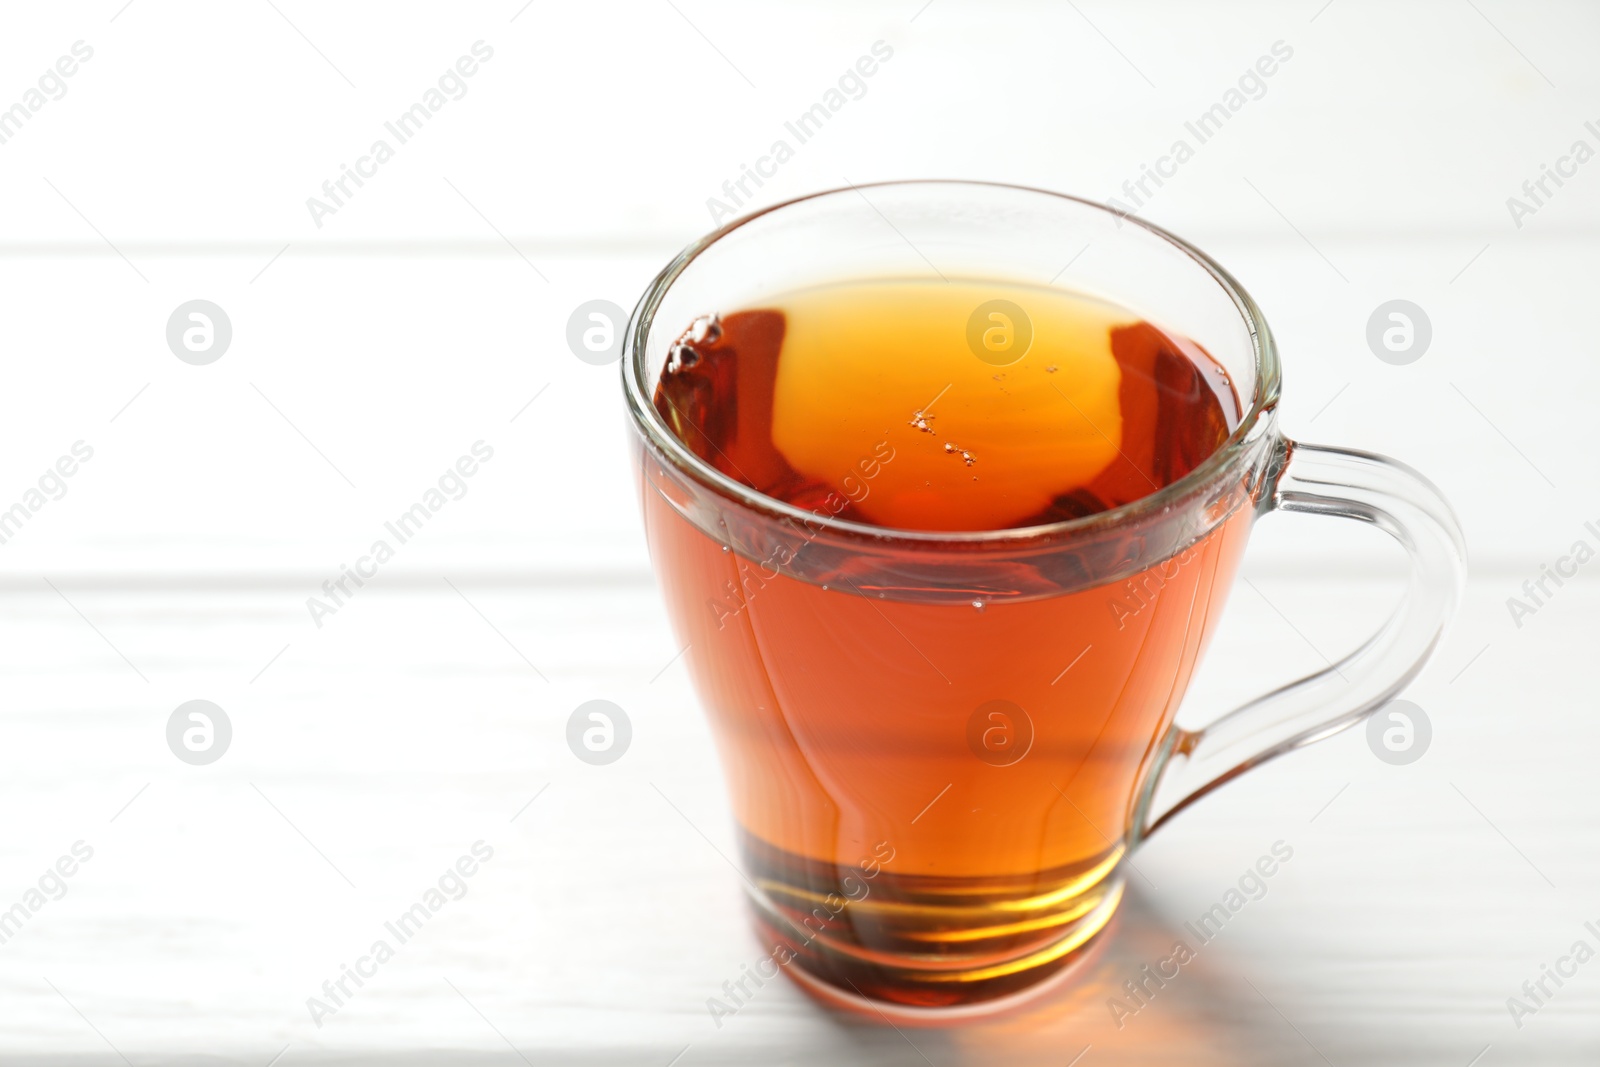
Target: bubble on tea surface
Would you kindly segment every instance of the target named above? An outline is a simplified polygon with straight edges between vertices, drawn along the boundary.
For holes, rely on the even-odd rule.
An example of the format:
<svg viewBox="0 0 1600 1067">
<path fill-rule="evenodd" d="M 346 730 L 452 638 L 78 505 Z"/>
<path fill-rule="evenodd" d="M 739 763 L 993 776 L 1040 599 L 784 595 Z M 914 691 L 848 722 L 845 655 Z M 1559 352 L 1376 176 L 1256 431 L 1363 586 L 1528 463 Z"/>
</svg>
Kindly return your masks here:
<svg viewBox="0 0 1600 1067">
<path fill-rule="evenodd" d="M 955 456 L 959 456 L 964 462 L 966 466 L 970 467 L 974 465 L 976 461 L 976 456 L 970 451 L 962 448 L 958 445 L 951 442 L 946 442 L 943 447 L 944 453 Z"/>
<path fill-rule="evenodd" d="M 689 339 L 696 343 L 703 343 L 714 344 L 720 339 L 722 332 L 720 317 L 714 313 L 697 317 L 691 324 L 689 331 Z"/>
<path fill-rule="evenodd" d="M 680 341 L 671 349 L 666 366 L 666 373 L 677 373 L 687 368 L 695 366 L 700 360 L 700 353 L 691 345 Z"/>
</svg>

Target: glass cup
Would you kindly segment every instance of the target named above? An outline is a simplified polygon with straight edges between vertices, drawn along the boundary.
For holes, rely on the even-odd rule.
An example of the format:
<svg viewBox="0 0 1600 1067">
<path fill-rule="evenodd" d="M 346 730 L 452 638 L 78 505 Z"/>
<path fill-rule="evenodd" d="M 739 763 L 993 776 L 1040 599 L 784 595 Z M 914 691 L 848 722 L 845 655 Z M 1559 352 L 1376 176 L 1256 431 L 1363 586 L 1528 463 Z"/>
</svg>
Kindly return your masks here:
<svg viewBox="0 0 1600 1067">
<path fill-rule="evenodd" d="M 1068 977 L 1093 949 L 1121 899 L 1126 855 L 1188 804 L 1259 763 L 1347 728 L 1395 696 L 1424 666 L 1457 602 L 1465 575 L 1459 523 L 1435 487 L 1408 466 L 1370 453 L 1291 442 L 1278 429 L 1279 356 L 1259 308 L 1227 272 L 1181 238 L 1097 204 L 1032 188 L 923 180 L 847 188 L 796 199 L 734 222 L 688 247 L 650 285 L 629 322 L 622 376 L 635 435 L 646 536 L 672 620 L 717 741 L 739 833 L 746 882 L 767 959 L 756 969 L 768 977 L 781 969 L 830 1002 L 927 1022 L 998 1012 Z M 829 503 L 808 511 L 752 490 L 702 461 L 681 441 L 655 399 L 663 369 L 692 322 L 811 286 L 856 281 L 934 277 L 1060 289 L 1108 301 L 1206 349 L 1247 407 L 1228 439 L 1189 474 L 1136 501 L 1081 518 L 1028 528 L 956 532 L 888 529 L 839 519 Z M 1175 725 L 1176 710 L 1216 623 L 1255 518 L 1269 511 L 1308 512 L 1371 523 L 1397 539 L 1411 557 L 1410 589 L 1381 630 L 1348 657 L 1192 731 Z M 839 486 L 843 495 L 870 481 L 883 457 L 866 455 Z"/>
</svg>

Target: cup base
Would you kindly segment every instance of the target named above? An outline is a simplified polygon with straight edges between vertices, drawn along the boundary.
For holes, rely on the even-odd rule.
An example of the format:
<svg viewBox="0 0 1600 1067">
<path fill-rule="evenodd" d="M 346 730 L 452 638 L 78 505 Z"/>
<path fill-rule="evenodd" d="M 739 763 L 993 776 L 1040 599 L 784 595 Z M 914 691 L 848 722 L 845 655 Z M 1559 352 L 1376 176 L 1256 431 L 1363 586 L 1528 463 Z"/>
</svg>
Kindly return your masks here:
<svg viewBox="0 0 1600 1067">
<path fill-rule="evenodd" d="M 941 1007 L 924 1007 L 867 997 L 841 988 L 809 973 L 801 966 L 785 967 L 783 972 L 809 995 L 829 1008 L 897 1026 L 933 1029 L 992 1021 L 1026 1011 L 1069 986 L 1094 969 L 1114 935 L 1115 907 L 1113 903 L 1111 918 L 1057 969 L 1032 985 L 1002 997 L 979 1002 Z"/>
<path fill-rule="evenodd" d="M 1103 931 L 1118 909 L 1123 889 L 1119 848 L 1039 893 L 1039 882 L 1031 882 L 1032 892 L 1018 892 L 1010 880 L 881 876 L 854 900 L 772 877 L 774 870 L 757 868 L 752 898 L 759 934 L 781 966 L 808 991 L 834 1006 L 930 1025 L 1004 1014 L 1059 985 L 1058 976 L 1077 973 L 1080 963 L 1104 941 Z"/>
</svg>

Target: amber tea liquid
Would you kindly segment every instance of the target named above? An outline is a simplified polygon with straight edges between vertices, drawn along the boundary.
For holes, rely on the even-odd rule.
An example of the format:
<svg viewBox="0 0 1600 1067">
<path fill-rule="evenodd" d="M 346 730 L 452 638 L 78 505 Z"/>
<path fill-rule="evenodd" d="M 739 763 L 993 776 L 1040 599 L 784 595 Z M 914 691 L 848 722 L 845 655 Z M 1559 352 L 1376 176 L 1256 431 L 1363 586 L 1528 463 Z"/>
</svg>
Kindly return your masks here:
<svg viewBox="0 0 1600 1067">
<path fill-rule="evenodd" d="M 783 573 L 782 561 L 751 559 L 702 532 L 647 486 L 644 510 L 657 571 L 722 753 L 765 944 L 775 958 L 843 991 L 914 1006 L 941 1007 L 992 1001 L 1072 963 L 1116 909 L 1130 809 L 1219 611 L 1248 529 L 1247 508 L 1146 572 L 1054 596 L 936 601 L 877 594 L 859 573 L 806 582 Z M 1199 347 L 1111 304 L 1055 290 L 977 282 L 877 280 L 804 289 L 689 324 L 662 373 L 654 404 L 673 431 L 702 461 L 748 487 L 818 515 L 900 530 L 975 531 L 1028 527 L 1093 515 L 1145 497 L 1189 473 L 1216 450 L 1241 419 L 1240 402 L 1221 368 Z"/>
</svg>

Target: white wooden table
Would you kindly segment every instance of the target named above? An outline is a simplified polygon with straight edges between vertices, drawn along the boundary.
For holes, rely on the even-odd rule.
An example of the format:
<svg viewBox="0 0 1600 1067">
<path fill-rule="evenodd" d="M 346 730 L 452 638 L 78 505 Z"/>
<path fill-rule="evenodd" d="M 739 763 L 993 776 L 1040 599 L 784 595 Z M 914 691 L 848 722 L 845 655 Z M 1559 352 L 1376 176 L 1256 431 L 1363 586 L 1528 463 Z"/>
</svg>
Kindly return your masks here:
<svg viewBox="0 0 1600 1067">
<path fill-rule="evenodd" d="M 0 63 L 15 98 L 79 38 L 96 53 L 1 149 L 0 510 L 81 440 L 95 453 L 0 549 L 0 915 L 81 841 L 94 854 L 0 946 L 0 1063 L 276 1063 L 913 1064 L 1592 1065 L 1600 1051 L 1600 962 L 1587 963 L 1518 1028 L 1505 1003 L 1600 921 L 1600 823 L 1591 755 L 1600 745 L 1593 681 L 1600 584 L 1587 568 L 1517 627 L 1505 601 L 1599 523 L 1592 313 L 1600 171 L 1586 166 L 1517 229 L 1504 202 L 1600 115 L 1593 54 L 1600 14 L 1580 3 L 1084 4 L 736 4 L 480 5 L 453 12 L 112 2 L 7 16 Z M 880 38 L 896 56 L 761 193 L 761 203 L 849 181 L 932 174 L 995 178 L 1112 197 L 1279 38 L 1296 54 L 1151 203 L 1146 213 L 1211 250 L 1265 307 L 1284 352 L 1289 434 L 1392 453 L 1434 476 L 1461 512 L 1473 553 L 1469 597 L 1434 664 L 1409 694 L 1433 719 L 1433 747 L 1413 766 L 1384 765 L 1354 731 L 1247 776 L 1179 818 L 1143 849 L 1115 935 L 1085 980 L 1031 1014 L 976 1028 L 902 1031 L 830 1014 L 781 981 L 717 1027 L 705 1002 L 758 955 L 732 871 L 733 832 L 710 740 L 653 589 L 638 525 L 614 367 L 591 368 L 565 349 L 566 317 L 590 298 L 629 306 L 655 269 L 710 222 L 704 203 Z M 1276 516 L 1258 528 L 1241 585 L 1184 715 L 1198 721 L 1354 645 L 1378 622 L 1398 588 L 1398 564 L 1376 534 Z M 1295 857 L 1179 978 L 1119 1030 L 1105 1000 L 1280 839 Z M 496 49 L 469 87 L 319 231 L 303 202 L 480 38 Z M 317 627 L 305 603 L 480 439 L 495 457 L 368 586 Z M 494 857 L 319 1027 L 306 1006 L 479 840 Z M 1399 295 L 1428 309 L 1434 347 L 1406 368 L 1380 363 L 1363 342 L 1372 309 Z M 163 335 L 173 308 L 198 297 L 225 307 L 235 334 L 224 358 L 200 368 L 175 360 Z M 564 745 L 566 716 L 596 697 L 627 709 L 634 742 L 614 765 L 585 766 Z M 217 763 L 190 767 L 166 747 L 168 716 L 194 698 L 225 709 L 234 739 Z"/>
<path fill-rule="evenodd" d="M 1380 764 L 1356 731 L 1258 771 L 1179 819 L 1142 850 L 1115 940 L 1085 982 L 1035 1015 L 969 1031 L 897 1032 L 833 1017 L 779 982 L 718 1028 L 705 1003 L 758 954 L 726 856 L 735 849 L 711 744 L 644 577 L 577 589 L 453 579 L 499 634 L 439 577 L 375 590 L 317 633 L 305 619 L 298 589 L 269 586 L 161 592 L 58 586 L 88 622 L 47 587 L 10 586 L 1 645 L 9 695 L 0 742 L 6 904 L 79 838 L 95 855 L 0 953 L 6 1057 L 109 1056 L 108 1043 L 137 1064 L 203 1052 L 234 1062 L 345 1062 L 432 1049 L 507 1061 L 506 1039 L 529 1058 L 664 1064 L 687 1044 L 683 1063 L 836 1062 L 931 1062 L 1066 1062 L 1087 1044 L 1108 1063 L 1466 1063 L 1487 1044 L 1496 1063 L 1592 1063 L 1600 986 L 1586 969 L 1517 1032 L 1503 1002 L 1585 931 L 1600 880 L 1589 755 L 1600 734 L 1570 666 L 1592 646 L 1598 595 L 1590 582 L 1540 614 L 1537 641 L 1506 632 L 1498 590 L 1475 587 L 1456 637 L 1411 695 L 1433 718 L 1434 745 L 1410 767 Z M 1278 839 L 1295 857 L 1147 1009 L 1115 1028 L 1105 999 L 1157 958 Z M 353 961 L 478 839 L 495 857 L 335 1015 L 314 1027 L 305 1001 Z M 1260 598 L 1241 588 L 1197 699 L 1263 684 L 1255 657 L 1301 669 L 1317 656 Z M 1267 571 L 1249 577 L 1322 648 L 1369 622 L 1383 598 L 1380 582 L 1302 580 Z M 572 757 L 562 737 L 570 709 L 601 696 L 630 713 L 634 743 L 617 764 L 591 768 Z M 216 701 L 234 724 L 231 749 L 207 768 L 183 765 L 165 747 L 170 710 L 193 697 Z"/>
</svg>

